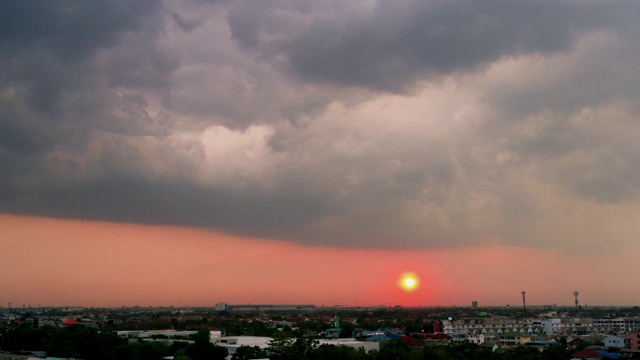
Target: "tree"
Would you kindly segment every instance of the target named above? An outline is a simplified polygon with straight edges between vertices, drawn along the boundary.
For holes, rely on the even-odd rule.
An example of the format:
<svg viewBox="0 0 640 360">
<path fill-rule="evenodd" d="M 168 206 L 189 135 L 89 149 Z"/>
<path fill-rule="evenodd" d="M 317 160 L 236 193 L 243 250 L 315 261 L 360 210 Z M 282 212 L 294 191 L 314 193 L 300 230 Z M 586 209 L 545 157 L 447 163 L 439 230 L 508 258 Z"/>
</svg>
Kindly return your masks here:
<svg viewBox="0 0 640 360">
<path fill-rule="evenodd" d="M 182 349 L 186 349 L 189 345 L 189 343 L 185 341 L 173 341 L 169 347 L 169 353 L 175 355 L 176 355 L 177 352 Z"/>
<path fill-rule="evenodd" d="M 543 351 L 544 358 L 550 360 L 562 360 L 569 359 L 571 355 L 572 351 L 565 346 L 561 345 L 554 345 Z"/>
<path fill-rule="evenodd" d="M 198 329 L 197 333 L 192 335 L 192 340 L 196 343 L 210 343 L 211 338 L 210 337 L 210 330 L 207 328 L 201 328 L 199 329 Z"/>
<path fill-rule="evenodd" d="M 262 358 L 267 358 L 267 352 L 257 346 L 248 346 L 244 345 L 240 346 L 232 356 L 231 360 L 246 360 Z"/>
<path fill-rule="evenodd" d="M 271 360 L 299 360 L 308 359 L 317 347 L 317 341 L 309 338 L 299 338 L 295 339 L 282 337 L 275 337 L 269 344 L 267 351 Z"/>
<path fill-rule="evenodd" d="M 338 345 L 322 344 L 313 350 L 309 357 L 310 360 L 323 360 L 327 359 L 336 360 L 372 360 L 376 359 L 375 354 L 368 353 L 362 348 L 357 349 L 342 345 Z"/>
<path fill-rule="evenodd" d="M 409 354 L 411 349 L 408 345 L 399 341 L 388 341 L 382 343 L 378 357 L 379 360 L 409 360 L 410 358 Z"/>
<path fill-rule="evenodd" d="M 132 344 L 118 346 L 105 353 L 103 358 L 107 360 L 119 360 L 123 359 L 132 360 L 158 360 L 169 355 L 167 343 L 152 341 L 139 341 L 139 342 Z"/>
<path fill-rule="evenodd" d="M 210 340 L 210 330 L 207 328 L 202 328 L 195 334 L 193 336 L 194 343 L 188 346 L 185 350 L 186 355 L 193 360 L 223 360 L 228 356 L 228 351 L 226 348 L 212 344 Z"/>
<path fill-rule="evenodd" d="M 343 323 L 345 324 L 341 324 L 341 327 L 339 336 L 342 338 L 348 338 L 352 337 L 353 332 L 355 328 L 352 323 Z"/>
</svg>

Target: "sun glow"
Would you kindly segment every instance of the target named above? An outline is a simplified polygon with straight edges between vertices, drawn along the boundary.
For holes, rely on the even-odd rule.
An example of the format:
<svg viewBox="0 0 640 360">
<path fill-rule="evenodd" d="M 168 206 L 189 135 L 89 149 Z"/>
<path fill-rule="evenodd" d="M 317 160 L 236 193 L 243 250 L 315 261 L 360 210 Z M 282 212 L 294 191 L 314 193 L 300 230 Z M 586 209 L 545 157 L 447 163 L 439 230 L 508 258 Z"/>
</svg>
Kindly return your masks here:
<svg viewBox="0 0 640 360">
<path fill-rule="evenodd" d="M 404 290 L 404 291 L 409 292 L 413 291 L 417 289 L 419 284 L 419 280 L 416 274 L 412 272 L 405 272 L 403 273 L 402 273 L 398 280 L 398 286 Z"/>
</svg>

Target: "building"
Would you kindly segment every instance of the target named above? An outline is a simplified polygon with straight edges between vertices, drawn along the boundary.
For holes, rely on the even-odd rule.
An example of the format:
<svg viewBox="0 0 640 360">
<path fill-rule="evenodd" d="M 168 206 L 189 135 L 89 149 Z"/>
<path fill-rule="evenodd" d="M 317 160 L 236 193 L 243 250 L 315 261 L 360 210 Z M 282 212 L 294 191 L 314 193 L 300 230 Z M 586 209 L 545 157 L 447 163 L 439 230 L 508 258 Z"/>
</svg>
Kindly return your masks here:
<svg viewBox="0 0 640 360">
<path fill-rule="evenodd" d="M 442 333 L 436 333 L 434 334 L 427 334 L 424 340 L 425 345 L 433 346 L 434 345 L 444 345 L 449 344 L 452 340 L 452 336 Z"/>
<path fill-rule="evenodd" d="M 606 347 L 613 347 L 621 349 L 628 349 L 629 347 L 629 337 L 625 335 L 609 335 L 603 339 L 604 345 Z"/>
<path fill-rule="evenodd" d="M 599 360 L 605 357 L 604 356 L 604 355 L 594 350 L 588 349 L 583 349 L 571 355 L 571 359 L 588 360 Z"/>
<path fill-rule="evenodd" d="M 227 309 L 231 311 L 293 311 L 293 310 L 297 311 L 301 310 L 306 311 L 315 310 L 317 306 L 309 304 L 284 304 L 280 305 L 268 304 L 227 304 Z M 221 304 L 225 304 L 227 303 L 219 303 Z"/>
<path fill-rule="evenodd" d="M 628 333 L 629 339 L 629 349 L 636 350 L 640 350 L 640 333 L 638 332 Z"/>
<path fill-rule="evenodd" d="M 473 335 L 467 336 L 466 340 L 472 343 L 477 344 L 481 344 L 485 342 L 485 338 L 484 334 L 476 334 L 478 335 Z"/>
<path fill-rule="evenodd" d="M 565 317 L 543 318 L 531 318 L 487 317 L 470 317 L 468 318 L 454 319 L 450 318 L 442 321 L 442 332 L 455 338 L 469 336 L 484 335 L 486 340 L 498 339 L 501 334 L 508 332 L 518 332 L 532 336 L 554 336 L 585 337 L 597 335 L 622 334 L 638 333 L 640 329 L 640 318 L 636 317 L 601 319 Z M 637 335 L 633 340 L 639 342 Z"/>
<path fill-rule="evenodd" d="M 511 347 L 523 345 L 531 341 L 531 336 L 517 332 L 505 332 L 507 333 L 500 334 L 499 337 L 500 340 L 503 344 Z"/>
<path fill-rule="evenodd" d="M 268 348 L 273 338 L 269 337 L 249 336 L 233 336 L 231 337 L 223 337 L 213 340 L 213 343 L 219 346 L 225 347 L 230 355 L 233 355 L 240 346 L 256 346 L 262 349 Z M 347 339 L 322 339 L 318 340 L 318 345 L 329 344 L 327 345 L 346 346 L 356 348 L 361 348 L 368 352 L 368 351 L 380 349 L 380 343 L 376 342 L 368 342 L 358 341 L 355 339 L 349 338 Z"/>
<path fill-rule="evenodd" d="M 545 330 L 548 335 L 556 334 L 560 334 L 562 332 L 563 326 L 562 320 L 559 318 L 552 318 L 548 319 L 545 319 L 541 320 L 541 325 Z"/>
</svg>

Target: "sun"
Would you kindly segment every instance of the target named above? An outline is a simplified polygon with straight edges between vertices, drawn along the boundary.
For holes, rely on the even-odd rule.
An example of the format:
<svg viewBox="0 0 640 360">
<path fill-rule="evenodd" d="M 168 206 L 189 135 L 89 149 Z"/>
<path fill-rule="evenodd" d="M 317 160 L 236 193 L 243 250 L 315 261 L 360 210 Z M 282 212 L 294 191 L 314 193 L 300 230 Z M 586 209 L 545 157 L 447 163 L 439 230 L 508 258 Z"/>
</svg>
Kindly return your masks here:
<svg viewBox="0 0 640 360">
<path fill-rule="evenodd" d="M 418 288 L 419 284 L 419 279 L 417 275 L 413 272 L 405 272 L 400 275 L 400 276 L 398 280 L 398 286 L 402 289 L 407 292 L 411 292 L 416 290 Z"/>
</svg>

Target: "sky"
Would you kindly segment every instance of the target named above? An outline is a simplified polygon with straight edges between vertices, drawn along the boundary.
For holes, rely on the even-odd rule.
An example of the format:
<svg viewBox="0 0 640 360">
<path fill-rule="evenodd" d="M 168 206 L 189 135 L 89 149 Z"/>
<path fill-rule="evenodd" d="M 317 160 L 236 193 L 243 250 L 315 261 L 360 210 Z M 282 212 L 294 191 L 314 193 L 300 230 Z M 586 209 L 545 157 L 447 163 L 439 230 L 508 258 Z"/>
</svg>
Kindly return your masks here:
<svg viewBox="0 0 640 360">
<path fill-rule="evenodd" d="M 640 289 L 632 280 L 640 253 L 640 66 L 640 2 L 633 0 L 502 0 L 204 1 L 0 1 L 0 274 L 0 305 L 169 306 L 210 306 L 216 303 L 307 303 L 319 305 L 386 305 L 428 306 L 521 304 L 521 291 L 527 291 L 527 304 L 573 304 L 573 290 L 579 290 L 581 305 L 638 305 Z M 398 278 L 409 271 L 420 277 L 420 288 L 408 293 L 396 285 Z"/>
</svg>

